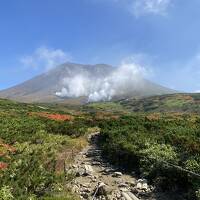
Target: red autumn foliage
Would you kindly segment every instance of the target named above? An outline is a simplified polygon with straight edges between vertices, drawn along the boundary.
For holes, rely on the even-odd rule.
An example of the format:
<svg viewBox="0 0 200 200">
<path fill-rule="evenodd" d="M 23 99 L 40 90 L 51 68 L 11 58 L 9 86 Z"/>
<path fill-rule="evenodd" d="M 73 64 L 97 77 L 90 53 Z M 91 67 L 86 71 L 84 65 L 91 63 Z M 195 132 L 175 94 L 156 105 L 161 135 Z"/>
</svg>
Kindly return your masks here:
<svg viewBox="0 0 200 200">
<path fill-rule="evenodd" d="M 3 156 L 7 154 L 8 152 L 13 153 L 17 150 L 12 146 L 4 143 L 0 140 L 0 156 Z M 1 151 L 2 149 L 2 153 Z"/>
<path fill-rule="evenodd" d="M 9 154 L 9 153 L 13 153 L 16 152 L 16 149 L 12 146 L 8 144 L 3 143 L 0 139 L 0 157 L 4 157 L 6 159 Z M 6 169 L 8 166 L 8 164 L 4 162 L 0 162 L 0 170 Z"/>
<path fill-rule="evenodd" d="M 15 152 L 16 150 L 13 146 L 3 143 L 0 142 L 0 147 L 4 147 L 5 148 L 10 152 Z"/>
<path fill-rule="evenodd" d="M 0 170 L 6 169 L 8 166 L 8 164 L 3 162 L 0 162 Z"/>
<path fill-rule="evenodd" d="M 30 115 L 34 115 L 43 117 L 54 120 L 61 121 L 69 121 L 73 120 L 73 117 L 69 115 L 57 114 L 52 114 L 44 112 L 40 112 L 36 113 L 29 113 Z"/>
</svg>

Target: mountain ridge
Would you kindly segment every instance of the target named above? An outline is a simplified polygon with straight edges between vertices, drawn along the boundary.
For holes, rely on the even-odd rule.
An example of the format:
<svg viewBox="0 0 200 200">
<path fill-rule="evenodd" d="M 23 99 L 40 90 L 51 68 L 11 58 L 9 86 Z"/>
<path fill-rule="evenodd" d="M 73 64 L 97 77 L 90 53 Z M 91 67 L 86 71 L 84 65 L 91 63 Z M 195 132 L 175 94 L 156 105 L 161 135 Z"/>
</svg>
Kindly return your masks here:
<svg viewBox="0 0 200 200">
<path fill-rule="evenodd" d="M 54 68 L 44 73 L 13 87 L 0 91 L 0 98 L 5 98 L 23 102 L 31 103 L 36 102 L 67 102 L 65 103 L 72 102 L 83 103 L 87 101 L 87 96 L 82 95 L 77 97 L 78 96 L 67 97 L 63 98 L 56 95 L 56 92 L 60 91 L 64 87 L 63 82 L 64 79 L 73 77 L 82 74 L 90 76 L 96 79 L 102 79 L 112 72 L 118 68 L 109 65 L 103 64 L 90 65 L 86 65 L 71 63 L 65 63 Z M 147 80 L 144 80 L 144 86 L 139 86 L 139 88 L 134 89 L 133 88 L 131 92 L 127 90 L 127 94 L 121 95 L 113 97 L 118 99 L 122 98 L 126 98 L 134 96 L 147 96 L 163 94 L 167 94 L 174 93 L 174 90 L 169 89 L 165 87 L 159 85 Z"/>
</svg>

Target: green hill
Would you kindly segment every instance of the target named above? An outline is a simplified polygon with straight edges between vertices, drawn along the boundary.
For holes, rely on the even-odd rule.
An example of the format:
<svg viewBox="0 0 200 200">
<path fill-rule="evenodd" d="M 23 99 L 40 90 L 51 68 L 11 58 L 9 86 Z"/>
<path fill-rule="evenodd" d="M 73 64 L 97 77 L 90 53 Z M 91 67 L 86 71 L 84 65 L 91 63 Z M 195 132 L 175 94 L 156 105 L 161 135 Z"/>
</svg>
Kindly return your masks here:
<svg viewBox="0 0 200 200">
<path fill-rule="evenodd" d="M 200 113 L 200 94 L 172 94 L 170 95 L 165 95 L 155 96 L 143 98 L 132 98 L 121 100 L 118 103 L 125 108 L 131 111 L 138 112 L 189 112 Z"/>
</svg>

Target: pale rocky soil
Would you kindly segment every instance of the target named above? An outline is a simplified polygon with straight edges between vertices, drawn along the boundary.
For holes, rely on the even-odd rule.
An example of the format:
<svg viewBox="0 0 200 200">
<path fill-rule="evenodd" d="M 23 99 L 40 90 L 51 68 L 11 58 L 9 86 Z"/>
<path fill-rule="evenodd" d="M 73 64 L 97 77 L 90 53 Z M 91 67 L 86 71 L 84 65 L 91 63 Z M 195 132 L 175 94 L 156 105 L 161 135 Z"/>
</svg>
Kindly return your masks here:
<svg viewBox="0 0 200 200">
<path fill-rule="evenodd" d="M 71 170 L 76 174 L 76 178 L 70 183 L 70 188 L 71 186 L 73 192 L 78 194 L 81 199 L 88 200 L 105 200 L 103 199 L 112 200 L 139 200 L 137 199 L 146 200 L 170 200 L 174 199 L 161 193 L 155 192 L 155 188 L 153 186 L 149 185 L 147 180 L 140 178 L 135 176 L 133 171 L 132 175 L 126 173 L 118 169 L 102 159 L 101 153 L 101 149 L 97 146 L 96 141 L 98 138 L 98 133 L 91 135 L 90 144 L 86 148 L 75 157 L 75 161 L 70 170 Z"/>
</svg>

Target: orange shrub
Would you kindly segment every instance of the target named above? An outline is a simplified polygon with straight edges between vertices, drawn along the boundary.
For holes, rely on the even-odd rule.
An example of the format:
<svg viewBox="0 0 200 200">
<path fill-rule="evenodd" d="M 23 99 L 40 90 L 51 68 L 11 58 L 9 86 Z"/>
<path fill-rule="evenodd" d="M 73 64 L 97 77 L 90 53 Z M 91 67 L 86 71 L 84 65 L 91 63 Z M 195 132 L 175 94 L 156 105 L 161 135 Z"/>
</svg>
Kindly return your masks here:
<svg viewBox="0 0 200 200">
<path fill-rule="evenodd" d="M 3 162 L 0 162 L 0 170 L 6 169 L 8 166 L 8 164 Z"/>
<path fill-rule="evenodd" d="M 70 115 L 58 114 L 54 114 L 43 112 L 36 113 L 36 112 L 34 113 L 29 113 L 29 115 L 34 115 L 47 118 L 50 119 L 60 121 L 70 121 L 74 119 L 74 117 Z"/>
</svg>

